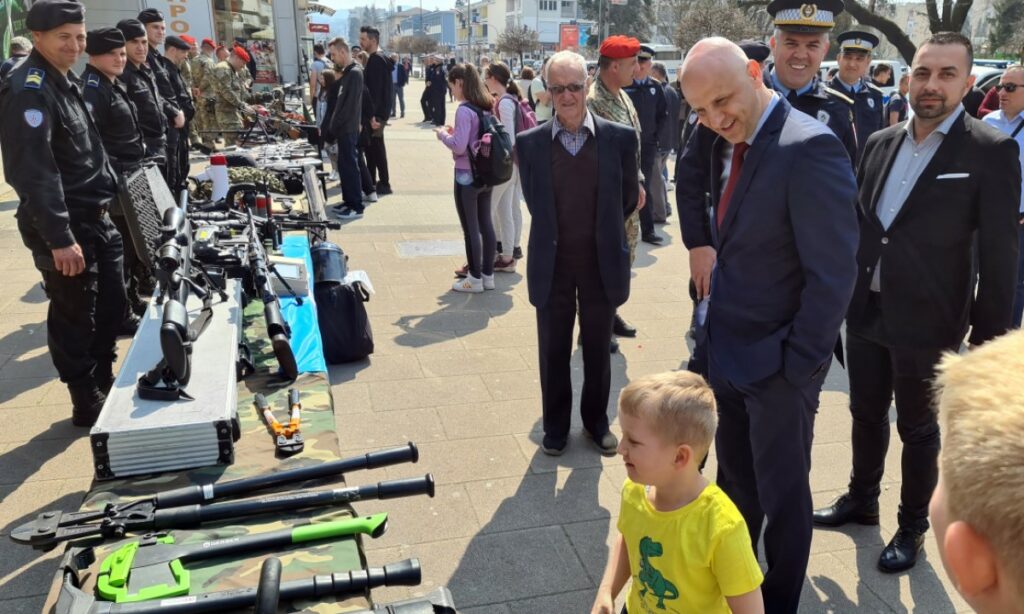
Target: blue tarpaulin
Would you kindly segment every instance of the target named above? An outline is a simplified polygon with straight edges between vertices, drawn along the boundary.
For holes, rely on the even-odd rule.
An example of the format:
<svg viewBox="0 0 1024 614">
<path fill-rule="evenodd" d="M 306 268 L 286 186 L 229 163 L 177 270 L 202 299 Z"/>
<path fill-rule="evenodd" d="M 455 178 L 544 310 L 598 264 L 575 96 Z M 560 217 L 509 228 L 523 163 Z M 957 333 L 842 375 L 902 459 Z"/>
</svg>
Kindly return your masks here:
<svg viewBox="0 0 1024 614">
<path fill-rule="evenodd" d="M 313 268 L 308 239 L 305 233 L 287 234 L 282 241 L 281 250 L 284 256 L 291 258 L 301 258 L 305 260 L 310 282 L 310 291 L 307 296 L 302 297 L 302 306 L 297 305 L 294 297 L 280 297 L 282 315 L 291 327 L 291 347 L 296 359 L 299 373 L 326 372 L 327 368 L 324 356 L 322 340 L 318 324 L 318 317 L 312 287 Z"/>
</svg>

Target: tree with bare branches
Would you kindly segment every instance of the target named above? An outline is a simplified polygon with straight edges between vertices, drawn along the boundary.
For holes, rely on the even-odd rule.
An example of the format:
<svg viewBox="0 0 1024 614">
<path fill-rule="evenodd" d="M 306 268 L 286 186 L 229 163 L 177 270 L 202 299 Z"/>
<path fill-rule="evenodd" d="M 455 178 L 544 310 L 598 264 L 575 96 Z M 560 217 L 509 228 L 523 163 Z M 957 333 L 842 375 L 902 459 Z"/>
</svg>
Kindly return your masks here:
<svg viewBox="0 0 1024 614">
<path fill-rule="evenodd" d="M 524 25 L 518 28 L 514 27 L 509 27 L 502 31 L 497 38 L 496 44 L 498 51 L 510 54 L 518 55 L 520 67 L 524 65 L 524 54 L 538 50 L 540 46 L 538 33 Z"/>
<path fill-rule="evenodd" d="M 720 36 L 736 41 L 757 36 L 758 28 L 741 9 L 726 0 L 677 0 L 672 4 L 677 6 L 677 28 L 674 39 L 677 46 L 685 51 L 701 39 L 712 36 Z"/>
</svg>

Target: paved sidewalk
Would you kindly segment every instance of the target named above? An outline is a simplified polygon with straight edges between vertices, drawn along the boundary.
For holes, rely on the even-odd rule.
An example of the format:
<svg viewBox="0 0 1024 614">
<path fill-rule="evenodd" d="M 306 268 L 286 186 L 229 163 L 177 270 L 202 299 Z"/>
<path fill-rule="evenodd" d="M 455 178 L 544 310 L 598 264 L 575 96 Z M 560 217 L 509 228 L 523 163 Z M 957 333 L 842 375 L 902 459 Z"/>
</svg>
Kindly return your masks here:
<svg viewBox="0 0 1024 614">
<path fill-rule="evenodd" d="M 423 565 L 424 583 L 418 588 L 375 591 L 376 600 L 391 600 L 449 585 L 462 612 L 473 614 L 555 614 L 588 612 L 607 554 L 607 541 L 616 524 L 619 489 L 626 474 L 620 460 L 600 457 L 575 430 L 567 455 L 554 460 L 540 453 L 540 397 L 534 312 L 528 301 L 523 272 L 497 275 L 498 290 L 473 296 L 451 293 L 452 270 L 463 264 L 461 235 L 451 196 L 451 158 L 427 127 L 416 124 L 421 81 L 407 87 L 408 112 L 386 131 L 394 194 L 368 207 L 365 217 L 332 234 L 350 257 L 350 268 L 367 270 L 377 291 L 368 305 L 377 350 L 367 361 L 330 368 L 342 451 L 355 453 L 414 440 L 422 451 L 420 463 L 352 475 L 353 484 L 432 472 L 438 482 L 437 497 L 358 503 L 359 512 L 389 511 L 389 533 L 366 543 L 369 563 L 376 565 L 415 555 Z M 0 412 L 6 425 L 0 436 L 0 613 L 38 612 L 55 569 L 56 552 L 43 555 L 11 544 L 5 534 L 43 508 L 76 506 L 91 482 L 87 433 L 70 425 L 69 401 L 46 353 L 45 299 L 13 221 L 16 203 L 10 194 L 0 201 Z M 917 567 L 908 574 L 887 577 L 874 569 L 878 552 L 895 530 L 900 476 L 900 446 L 894 430 L 882 500 L 882 526 L 816 532 L 801 612 L 957 612 L 969 610 L 945 578 L 932 535 Z M 681 367 L 689 354 L 683 335 L 689 319 L 688 268 L 678 226 L 674 223 L 659 229 L 669 240 L 660 248 L 640 247 L 630 301 L 620 312 L 641 331 L 637 339 L 621 339 L 622 353 L 613 357 L 613 399 L 630 377 Z M 825 504 L 845 487 L 850 465 L 848 397 L 844 371 L 835 366 L 827 381 L 817 421 L 811 480 L 816 503 Z M 577 354 L 573 372 L 578 393 L 582 367 Z M 428 250 L 448 255 L 402 257 Z"/>
</svg>

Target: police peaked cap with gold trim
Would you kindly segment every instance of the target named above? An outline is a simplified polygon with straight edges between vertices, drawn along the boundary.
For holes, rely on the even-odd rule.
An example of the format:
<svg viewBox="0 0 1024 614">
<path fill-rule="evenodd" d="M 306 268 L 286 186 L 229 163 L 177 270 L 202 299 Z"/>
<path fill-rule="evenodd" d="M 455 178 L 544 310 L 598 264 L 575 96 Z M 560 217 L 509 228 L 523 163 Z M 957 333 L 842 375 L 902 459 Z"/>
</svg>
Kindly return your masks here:
<svg viewBox="0 0 1024 614">
<path fill-rule="evenodd" d="M 835 18 L 845 10 L 843 0 L 772 0 L 767 7 L 767 11 L 773 18 L 775 27 L 785 31 L 817 33 L 831 30 L 835 24 Z"/>
<path fill-rule="evenodd" d="M 840 47 L 843 52 L 850 51 L 858 51 L 870 53 L 879 45 L 879 38 L 870 32 L 852 30 L 841 33 L 837 38 Z"/>
</svg>

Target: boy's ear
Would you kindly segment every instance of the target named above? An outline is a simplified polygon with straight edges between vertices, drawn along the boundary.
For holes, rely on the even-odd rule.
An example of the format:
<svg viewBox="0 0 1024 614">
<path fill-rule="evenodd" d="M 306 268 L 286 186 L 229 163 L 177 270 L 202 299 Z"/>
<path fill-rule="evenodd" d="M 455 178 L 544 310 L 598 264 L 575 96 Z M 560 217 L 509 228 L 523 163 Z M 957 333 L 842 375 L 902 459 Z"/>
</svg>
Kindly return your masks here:
<svg viewBox="0 0 1024 614">
<path fill-rule="evenodd" d="M 999 580 L 996 554 L 987 539 L 964 521 L 954 521 L 948 526 L 944 538 L 944 549 L 947 565 L 955 585 L 964 597 L 968 599 L 978 596 L 997 586 Z"/>
<path fill-rule="evenodd" d="M 677 446 L 676 456 L 674 463 L 679 470 L 694 460 L 694 450 L 687 444 L 681 444 Z"/>
</svg>

